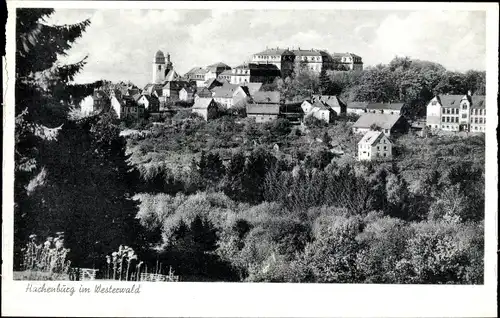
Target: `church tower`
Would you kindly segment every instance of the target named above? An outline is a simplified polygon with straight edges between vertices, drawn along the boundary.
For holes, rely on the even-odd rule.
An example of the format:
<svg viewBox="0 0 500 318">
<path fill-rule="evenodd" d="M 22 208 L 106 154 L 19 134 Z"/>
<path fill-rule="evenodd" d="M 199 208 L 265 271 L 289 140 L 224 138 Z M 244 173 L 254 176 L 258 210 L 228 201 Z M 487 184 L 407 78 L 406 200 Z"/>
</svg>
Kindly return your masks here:
<svg viewBox="0 0 500 318">
<path fill-rule="evenodd" d="M 173 65 L 170 59 L 170 54 L 167 52 L 166 62 L 164 74 L 165 74 L 165 78 L 169 72 L 169 71 L 173 70 Z"/>
<path fill-rule="evenodd" d="M 160 50 L 156 52 L 153 63 L 152 82 L 153 83 L 162 83 L 164 82 L 166 73 L 165 74 L 166 68 L 165 57 L 162 51 L 160 51 Z"/>
</svg>

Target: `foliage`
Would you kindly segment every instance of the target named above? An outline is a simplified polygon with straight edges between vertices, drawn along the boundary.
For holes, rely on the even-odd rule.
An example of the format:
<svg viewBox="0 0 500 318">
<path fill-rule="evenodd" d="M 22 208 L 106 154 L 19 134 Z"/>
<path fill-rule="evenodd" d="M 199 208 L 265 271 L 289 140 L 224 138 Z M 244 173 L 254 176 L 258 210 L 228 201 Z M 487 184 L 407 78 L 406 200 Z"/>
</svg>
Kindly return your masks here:
<svg viewBox="0 0 500 318">
<path fill-rule="evenodd" d="M 29 191 L 33 191 L 33 185 L 43 184 L 43 177 L 51 171 L 45 167 L 41 157 L 50 144 L 56 142 L 62 126 L 65 124 L 69 110 L 77 104 L 84 97 L 92 93 L 94 88 L 101 86 L 100 82 L 89 84 L 71 84 L 75 76 L 85 64 L 86 58 L 73 64 L 62 65 L 58 60 L 58 56 L 64 56 L 66 52 L 83 33 L 91 21 L 87 20 L 73 25 L 48 25 L 45 20 L 54 13 L 54 9 L 41 9 L 21 8 L 16 11 L 16 47 L 16 78 L 15 93 L 16 97 L 15 114 L 16 118 L 15 137 L 15 202 L 14 211 L 15 231 L 14 235 L 15 267 L 20 265 L 20 249 L 27 240 L 30 232 L 35 230 L 35 224 L 30 224 L 31 214 L 35 213 L 29 203 Z"/>
</svg>

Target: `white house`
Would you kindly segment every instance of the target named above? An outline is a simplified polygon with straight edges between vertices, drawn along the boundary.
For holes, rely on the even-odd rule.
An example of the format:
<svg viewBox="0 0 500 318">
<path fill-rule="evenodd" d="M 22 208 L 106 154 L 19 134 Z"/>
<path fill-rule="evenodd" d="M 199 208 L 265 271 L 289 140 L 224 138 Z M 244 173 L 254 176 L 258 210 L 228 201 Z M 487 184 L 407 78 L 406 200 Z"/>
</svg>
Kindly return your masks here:
<svg viewBox="0 0 500 318">
<path fill-rule="evenodd" d="M 304 118 L 310 117 L 311 116 L 324 121 L 329 124 L 332 114 L 333 110 L 332 110 L 323 103 L 319 101 L 312 103 L 306 100 L 302 103 L 301 107 L 304 113 Z"/>
<path fill-rule="evenodd" d="M 90 114 L 94 112 L 94 99 L 92 95 L 90 95 L 86 97 L 80 102 L 80 108 L 82 113 L 86 115 Z"/>
<path fill-rule="evenodd" d="M 368 131 L 363 137 L 358 144 L 358 161 L 367 160 L 388 159 L 392 158 L 392 144 L 388 137 L 384 133 L 380 131 Z"/>
<path fill-rule="evenodd" d="M 196 99 L 194 104 L 192 107 L 192 113 L 197 113 L 207 121 L 216 117 L 217 115 L 217 107 L 216 103 L 213 98 L 201 98 L 201 97 Z"/>
<path fill-rule="evenodd" d="M 183 87 L 179 92 L 179 99 L 182 101 L 191 102 L 195 99 L 194 98 L 195 89 L 191 87 Z"/>
</svg>

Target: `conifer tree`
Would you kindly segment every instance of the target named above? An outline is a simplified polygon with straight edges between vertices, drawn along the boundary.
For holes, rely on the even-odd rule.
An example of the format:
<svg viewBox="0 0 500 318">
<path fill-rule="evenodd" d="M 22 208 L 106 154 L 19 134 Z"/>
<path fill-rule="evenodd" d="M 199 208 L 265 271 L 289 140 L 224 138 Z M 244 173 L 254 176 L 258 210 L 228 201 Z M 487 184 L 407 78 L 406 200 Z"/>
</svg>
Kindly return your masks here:
<svg viewBox="0 0 500 318">
<path fill-rule="evenodd" d="M 123 148 L 115 131 L 106 131 L 99 127 L 100 133 L 95 130 L 97 118 L 88 119 L 95 122 L 75 122 L 67 118 L 69 110 L 102 83 L 80 84 L 71 83 L 86 63 L 86 58 L 73 64 L 62 64 L 57 56 L 64 56 L 89 25 L 89 20 L 70 25 L 49 25 L 46 20 L 54 13 L 54 9 L 17 9 L 16 32 L 16 45 L 15 124 L 15 186 L 14 227 L 15 267 L 19 265 L 19 251 L 30 233 L 35 232 L 41 235 L 50 234 L 56 231 L 66 231 L 76 236 L 67 235 L 66 241 L 77 255 L 89 252 L 89 246 L 81 245 L 85 252 L 79 253 L 78 248 L 71 240 L 86 240 L 78 235 L 88 230 L 86 237 L 95 241 L 104 241 L 95 235 L 99 232 L 110 233 L 109 228 L 118 218 L 105 219 L 106 215 L 101 215 L 100 226 L 94 228 L 78 227 L 96 212 L 103 210 L 94 208 L 106 200 L 118 209 L 127 201 L 118 196 L 103 199 L 105 185 L 128 192 L 119 177 L 127 173 Z M 86 187 L 94 187 L 93 193 L 82 191 Z M 124 209 L 125 213 L 133 213 L 133 209 Z M 112 185 L 105 184 L 108 180 Z"/>
</svg>

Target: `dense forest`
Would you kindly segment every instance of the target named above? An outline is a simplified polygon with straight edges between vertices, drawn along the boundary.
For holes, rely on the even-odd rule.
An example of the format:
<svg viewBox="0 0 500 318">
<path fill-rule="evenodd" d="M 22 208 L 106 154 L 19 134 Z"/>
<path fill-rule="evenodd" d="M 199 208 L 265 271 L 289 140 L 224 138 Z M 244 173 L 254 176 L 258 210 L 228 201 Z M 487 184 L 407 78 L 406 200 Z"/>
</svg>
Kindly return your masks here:
<svg viewBox="0 0 500 318">
<path fill-rule="evenodd" d="M 361 137 L 351 133 L 352 118 L 340 118 L 328 126 L 317 121 L 307 122 L 304 128 L 291 125 L 285 118 L 260 125 L 242 116 L 241 105 L 206 123 L 186 110 L 161 123 L 138 122 L 136 129 L 123 136 L 123 126 L 113 113 L 105 112 L 90 116 L 80 116 L 75 105 L 103 82 L 75 86 L 71 79 L 85 66 L 85 60 L 72 65 L 61 65 L 57 60 L 85 30 L 90 21 L 68 26 L 49 26 L 41 22 L 54 11 L 48 9 L 19 9 L 17 15 L 18 44 L 16 80 L 15 269 L 20 266 L 22 248 L 32 233 L 44 237 L 63 230 L 73 266 L 100 268 L 105 265 L 107 255 L 123 244 L 133 247 L 144 262 L 161 262 L 173 268 L 183 281 L 327 282 L 346 283 L 430 283 L 479 284 L 483 283 L 484 225 L 484 173 L 485 135 L 419 137 L 410 134 L 394 140 L 394 160 L 366 163 L 356 161 L 357 143 Z M 297 100 L 310 93 L 340 94 L 348 100 L 390 101 L 409 100 L 416 115 L 426 99 L 436 92 L 461 94 L 469 88 L 477 94 L 484 93 L 484 73 L 471 71 L 464 74 L 449 72 L 435 63 L 397 58 L 388 65 L 380 65 L 358 73 L 337 72 L 314 75 L 300 68 L 292 77 L 268 85 L 263 89 L 279 89 L 287 100 Z"/>
</svg>

